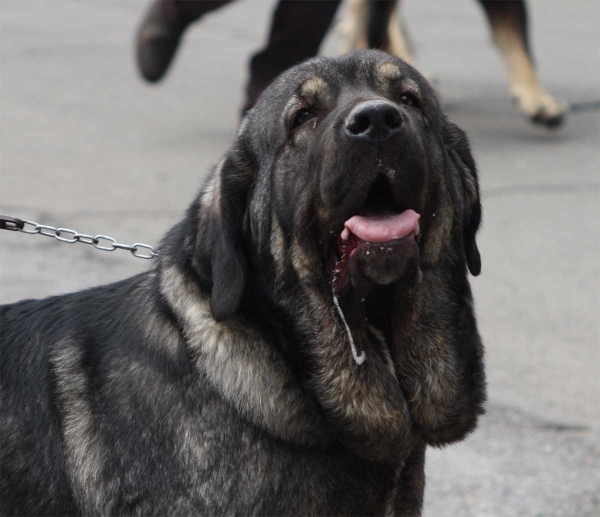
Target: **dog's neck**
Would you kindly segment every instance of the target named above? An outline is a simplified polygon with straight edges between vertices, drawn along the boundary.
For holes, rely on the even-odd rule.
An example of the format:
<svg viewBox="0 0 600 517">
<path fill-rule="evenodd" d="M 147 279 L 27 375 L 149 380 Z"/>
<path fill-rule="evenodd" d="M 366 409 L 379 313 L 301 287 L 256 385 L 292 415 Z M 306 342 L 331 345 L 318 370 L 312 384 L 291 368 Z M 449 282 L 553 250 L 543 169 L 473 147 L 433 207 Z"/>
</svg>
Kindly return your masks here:
<svg viewBox="0 0 600 517">
<path fill-rule="evenodd" d="M 266 334 L 243 315 L 238 315 L 218 324 L 211 316 L 208 293 L 202 290 L 196 278 L 172 262 L 170 256 L 166 253 L 161 257 L 160 274 L 161 293 L 175 315 L 182 330 L 195 367 L 202 372 L 208 381 L 241 415 L 278 439 L 308 445 L 326 445 L 332 441 L 331 430 L 320 414 L 317 407 L 307 395 L 287 362 L 277 348 L 270 343 Z"/>
</svg>

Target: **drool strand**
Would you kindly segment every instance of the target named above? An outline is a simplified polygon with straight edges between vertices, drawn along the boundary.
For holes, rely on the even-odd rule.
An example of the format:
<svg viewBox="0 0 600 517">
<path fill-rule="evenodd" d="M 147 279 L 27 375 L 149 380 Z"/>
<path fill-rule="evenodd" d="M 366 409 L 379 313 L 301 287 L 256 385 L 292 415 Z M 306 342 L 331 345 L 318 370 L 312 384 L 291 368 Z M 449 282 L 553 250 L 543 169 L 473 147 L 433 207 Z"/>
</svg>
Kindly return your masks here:
<svg viewBox="0 0 600 517">
<path fill-rule="evenodd" d="M 352 354 L 356 364 L 360 366 L 366 360 L 366 356 L 364 350 L 359 356 L 350 330 L 338 301 L 335 291 L 332 290 L 334 304 L 340 317 L 341 318 L 345 328 L 351 347 Z"/>
</svg>

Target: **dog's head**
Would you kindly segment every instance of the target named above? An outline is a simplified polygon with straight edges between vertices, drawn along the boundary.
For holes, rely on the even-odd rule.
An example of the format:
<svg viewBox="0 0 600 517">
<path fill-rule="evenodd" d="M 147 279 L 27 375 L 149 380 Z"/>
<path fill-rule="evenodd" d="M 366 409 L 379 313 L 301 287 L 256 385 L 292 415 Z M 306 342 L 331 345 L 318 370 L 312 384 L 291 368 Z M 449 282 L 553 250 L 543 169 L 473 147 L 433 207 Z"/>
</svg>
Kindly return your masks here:
<svg viewBox="0 0 600 517">
<path fill-rule="evenodd" d="M 480 271 L 480 258 L 475 239 L 481 215 L 476 169 L 465 134 L 445 117 L 432 89 L 418 72 L 399 59 L 378 51 L 364 51 L 335 59 L 315 58 L 286 72 L 270 86 L 243 121 L 236 142 L 208 180 L 197 207 L 199 231 L 194 255 L 196 271 L 211 293 L 211 311 L 216 321 L 226 320 L 244 307 L 269 313 L 285 321 L 304 372 L 321 405 L 361 440 L 363 453 L 382 457 L 410 442 L 414 423 L 430 431 L 429 440 L 442 442 L 456 439 L 474 426 L 473 418 L 454 434 L 451 419 L 457 417 L 455 409 L 443 408 L 472 389 L 459 386 L 472 354 L 480 358 L 480 347 L 472 311 L 466 266 L 476 276 Z M 359 367 L 351 361 L 347 332 L 332 307 L 337 297 L 354 341 L 367 355 L 367 363 Z M 409 358 L 417 365 L 411 370 L 405 357 L 420 339 L 435 341 L 435 350 L 425 344 Z M 446 390 L 418 400 L 436 374 L 440 376 L 436 390 Z M 432 363 L 419 365 L 420 352 Z M 364 406 L 350 407 L 364 395 Z M 461 340 L 471 341 L 460 352 Z M 445 363 L 435 372 L 434 362 Z"/>
<path fill-rule="evenodd" d="M 206 248 L 212 259 L 212 311 L 218 321 L 234 314 L 244 293 L 248 260 L 254 262 L 253 274 L 263 274 L 273 282 L 286 268 L 286 259 L 294 259 L 301 268 L 303 281 L 319 282 L 328 293 L 332 288 L 336 295 L 365 298 L 378 286 L 394 284 L 408 288 L 418 285 L 423 269 L 435 267 L 447 253 L 458 262 L 466 263 L 474 276 L 480 273 L 480 260 L 475 238 L 481 215 L 476 169 L 465 134 L 444 116 L 432 88 L 418 72 L 400 60 L 373 50 L 336 59 L 314 59 L 285 73 L 263 95 L 254 109 L 243 121 L 238 138 L 209 183 L 206 196 L 218 217 L 218 233 Z"/>
</svg>

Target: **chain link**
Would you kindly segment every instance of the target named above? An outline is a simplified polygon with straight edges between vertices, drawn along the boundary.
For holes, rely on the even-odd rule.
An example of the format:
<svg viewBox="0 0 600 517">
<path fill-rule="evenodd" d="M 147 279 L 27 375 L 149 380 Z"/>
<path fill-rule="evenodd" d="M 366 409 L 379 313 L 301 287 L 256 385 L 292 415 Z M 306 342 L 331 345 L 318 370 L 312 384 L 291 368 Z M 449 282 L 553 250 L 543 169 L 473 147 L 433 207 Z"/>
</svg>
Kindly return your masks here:
<svg viewBox="0 0 600 517">
<path fill-rule="evenodd" d="M 67 228 L 56 228 L 52 226 L 39 224 L 33 221 L 0 215 L 0 229 L 12 231 L 17 231 L 28 234 L 39 234 L 48 237 L 53 237 L 59 241 L 72 244 L 77 242 L 92 245 L 97 249 L 105 251 L 113 251 L 117 249 L 129 251 L 134 257 L 144 259 L 153 259 L 159 255 L 152 246 L 141 243 L 136 243 L 129 245 L 118 243 L 116 239 L 105 235 L 93 235 L 82 234 Z M 140 249 L 147 250 L 147 253 L 140 252 Z"/>
</svg>

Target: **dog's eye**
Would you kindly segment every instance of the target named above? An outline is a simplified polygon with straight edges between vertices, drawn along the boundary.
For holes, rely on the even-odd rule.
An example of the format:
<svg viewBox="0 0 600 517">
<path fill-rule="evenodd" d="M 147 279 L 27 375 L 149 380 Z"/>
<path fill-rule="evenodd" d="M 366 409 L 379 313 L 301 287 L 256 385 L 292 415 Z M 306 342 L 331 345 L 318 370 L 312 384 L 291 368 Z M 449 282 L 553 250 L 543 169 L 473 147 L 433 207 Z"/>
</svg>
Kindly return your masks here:
<svg viewBox="0 0 600 517">
<path fill-rule="evenodd" d="M 314 113 L 307 109 L 300 109 L 294 116 L 292 120 L 291 126 L 292 130 L 297 128 L 306 122 L 316 117 Z"/>
<path fill-rule="evenodd" d="M 400 98 L 400 102 L 405 105 L 419 108 L 420 106 L 420 102 L 418 98 L 414 94 L 410 93 L 404 93 Z"/>
</svg>

